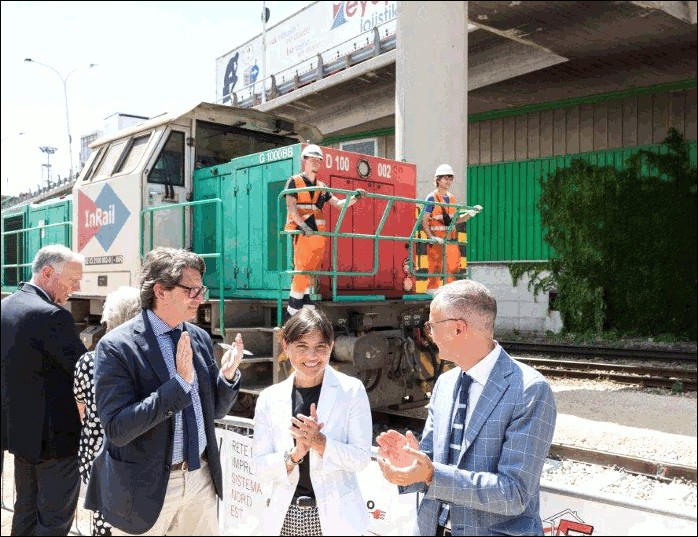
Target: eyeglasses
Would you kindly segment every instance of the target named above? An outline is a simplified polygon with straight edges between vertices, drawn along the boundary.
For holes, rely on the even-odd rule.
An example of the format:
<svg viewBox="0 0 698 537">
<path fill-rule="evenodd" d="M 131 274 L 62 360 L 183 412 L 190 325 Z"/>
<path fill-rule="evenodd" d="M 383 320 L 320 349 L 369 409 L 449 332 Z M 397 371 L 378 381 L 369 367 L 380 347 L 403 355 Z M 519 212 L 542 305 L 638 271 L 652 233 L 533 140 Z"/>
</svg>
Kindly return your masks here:
<svg viewBox="0 0 698 537">
<path fill-rule="evenodd" d="M 449 318 L 436 321 L 428 321 L 424 323 L 424 328 L 427 335 L 431 337 L 432 333 L 433 333 L 434 325 L 440 323 L 448 321 L 457 321 L 459 320 L 465 322 L 465 320 L 460 318 Z"/>
<path fill-rule="evenodd" d="M 206 286 L 197 287 L 191 287 L 180 284 L 175 284 L 176 287 L 182 288 L 188 291 L 189 298 L 194 299 L 198 297 L 203 294 L 205 296 L 208 289 Z"/>
<path fill-rule="evenodd" d="M 454 180 L 454 176 L 450 175 L 440 175 L 442 176 L 437 176 L 437 179 L 440 180 Z"/>
</svg>

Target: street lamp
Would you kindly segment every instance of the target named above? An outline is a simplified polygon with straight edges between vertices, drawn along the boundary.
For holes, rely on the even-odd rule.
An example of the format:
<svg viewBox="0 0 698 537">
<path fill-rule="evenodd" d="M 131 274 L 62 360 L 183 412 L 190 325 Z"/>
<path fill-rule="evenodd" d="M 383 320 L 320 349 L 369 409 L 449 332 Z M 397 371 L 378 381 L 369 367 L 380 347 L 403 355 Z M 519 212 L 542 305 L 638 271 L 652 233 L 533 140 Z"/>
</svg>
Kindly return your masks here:
<svg viewBox="0 0 698 537">
<path fill-rule="evenodd" d="M 72 139 L 70 125 L 67 89 L 67 82 L 69 77 L 80 68 L 74 69 L 64 77 L 60 72 L 53 67 L 47 64 L 34 60 L 31 58 L 25 58 L 24 62 L 34 63 L 46 67 L 58 75 L 63 84 L 64 99 L 65 105 L 66 119 L 68 138 L 68 144 L 70 164 L 70 169 L 69 178 L 72 179 L 73 171 Z M 91 63 L 88 68 L 91 68 L 97 66 L 97 64 Z"/>
<path fill-rule="evenodd" d="M 42 146 L 38 148 L 47 155 L 47 163 L 42 165 L 42 167 L 46 167 L 47 171 L 47 186 L 50 187 L 51 185 L 51 169 L 50 158 L 57 150 L 57 148 L 48 146 Z"/>
</svg>

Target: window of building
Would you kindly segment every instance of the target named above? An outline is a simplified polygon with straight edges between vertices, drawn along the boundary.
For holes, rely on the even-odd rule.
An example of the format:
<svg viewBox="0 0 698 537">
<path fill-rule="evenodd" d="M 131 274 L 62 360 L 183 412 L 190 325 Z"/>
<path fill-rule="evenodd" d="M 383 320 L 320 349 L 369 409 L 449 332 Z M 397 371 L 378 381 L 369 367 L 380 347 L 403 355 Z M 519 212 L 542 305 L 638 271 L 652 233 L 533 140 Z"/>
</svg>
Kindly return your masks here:
<svg viewBox="0 0 698 537">
<path fill-rule="evenodd" d="M 340 142 L 340 149 L 342 150 L 369 155 L 376 156 L 377 152 L 377 138 L 369 138 L 365 139 L 355 140 Z"/>
</svg>

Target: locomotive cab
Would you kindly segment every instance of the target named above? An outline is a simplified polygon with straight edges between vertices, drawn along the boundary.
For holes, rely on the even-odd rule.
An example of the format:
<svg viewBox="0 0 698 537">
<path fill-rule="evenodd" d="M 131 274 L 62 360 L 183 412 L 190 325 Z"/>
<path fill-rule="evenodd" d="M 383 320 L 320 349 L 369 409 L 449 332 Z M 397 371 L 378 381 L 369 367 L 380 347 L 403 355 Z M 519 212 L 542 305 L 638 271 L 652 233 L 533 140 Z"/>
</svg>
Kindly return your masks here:
<svg viewBox="0 0 698 537">
<path fill-rule="evenodd" d="M 315 128 L 266 113 L 207 103 L 202 103 L 181 113 L 163 115 L 96 141 L 92 146 L 92 153 L 74 188 L 73 247 L 86 258 L 82 291 L 75 296 L 90 300 L 90 315 L 100 315 L 103 297 L 120 285 L 138 285 L 141 254 L 155 246 L 192 247 L 192 218 L 190 206 L 169 210 L 158 210 L 192 200 L 192 175 L 197 167 L 225 162 L 242 155 L 284 146 L 308 139 L 319 139 L 320 133 Z"/>
</svg>

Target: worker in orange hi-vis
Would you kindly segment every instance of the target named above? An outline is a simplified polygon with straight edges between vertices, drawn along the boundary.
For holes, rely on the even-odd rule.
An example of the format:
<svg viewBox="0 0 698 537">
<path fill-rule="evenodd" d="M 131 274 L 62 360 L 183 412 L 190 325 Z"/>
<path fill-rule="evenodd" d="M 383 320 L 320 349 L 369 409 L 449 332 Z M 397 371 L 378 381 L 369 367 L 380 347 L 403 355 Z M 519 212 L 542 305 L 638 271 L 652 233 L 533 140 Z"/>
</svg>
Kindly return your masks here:
<svg viewBox="0 0 698 537">
<path fill-rule="evenodd" d="M 458 243 L 443 244 L 446 237 L 446 232 L 456 212 L 456 207 L 447 207 L 435 204 L 435 202 L 453 204 L 457 204 L 457 199 L 449 190 L 454 179 L 454 173 L 452 167 L 448 164 L 442 164 L 437 167 L 434 178 L 436 189 L 426 197 L 427 206 L 422 216 L 421 226 L 427 237 L 433 242 L 427 246 L 428 273 L 443 273 L 443 264 L 444 248 L 446 254 L 447 284 L 456 279 L 450 274 L 458 274 L 460 267 L 460 251 Z M 433 295 L 443 284 L 443 279 L 438 276 L 429 276 L 426 293 Z M 483 208 L 477 204 L 474 208 L 458 215 L 456 223 L 464 222 L 474 216 Z M 456 240 L 457 234 L 454 226 L 447 240 Z"/>
<path fill-rule="evenodd" d="M 294 269 L 301 271 L 316 271 L 321 269 L 325 251 L 326 237 L 316 234 L 327 230 L 326 222 L 322 210 L 325 203 L 329 202 L 334 208 L 341 209 L 347 201 L 351 207 L 366 191 L 358 188 L 352 196 L 341 200 L 329 192 L 321 190 L 299 192 L 286 194 L 287 216 L 285 230 L 301 230 L 303 234 L 294 235 Z M 323 164 L 323 153 L 319 146 L 312 144 L 305 146 L 301 154 L 303 173 L 291 176 L 284 189 L 294 189 L 318 186 L 325 187 L 326 185 L 317 179 L 317 174 Z M 310 296 L 311 277 L 306 274 L 297 274 L 293 276 L 287 311 L 291 315 L 297 313 L 302 307 L 315 308 Z"/>
</svg>

